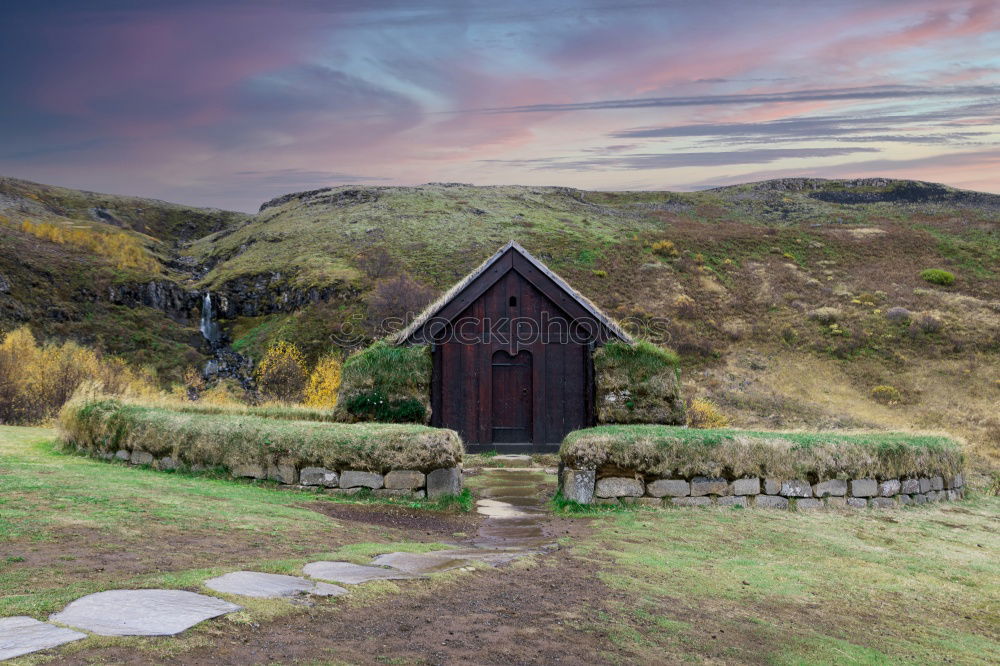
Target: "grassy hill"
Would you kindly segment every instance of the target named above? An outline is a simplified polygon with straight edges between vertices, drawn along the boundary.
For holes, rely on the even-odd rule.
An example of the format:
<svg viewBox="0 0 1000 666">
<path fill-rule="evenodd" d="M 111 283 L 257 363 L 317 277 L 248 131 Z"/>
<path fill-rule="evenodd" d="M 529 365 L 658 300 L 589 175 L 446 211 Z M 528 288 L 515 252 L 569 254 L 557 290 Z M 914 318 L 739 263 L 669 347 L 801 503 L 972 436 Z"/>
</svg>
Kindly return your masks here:
<svg viewBox="0 0 1000 666">
<path fill-rule="evenodd" d="M 236 349 L 256 356 L 274 338 L 291 339 L 313 357 L 331 346 L 330 333 L 366 315 L 375 283 L 402 272 L 438 293 L 510 239 L 516 239 L 613 316 L 626 320 L 682 353 L 688 393 L 713 397 L 739 425 L 757 427 L 819 427 L 876 426 L 949 430 L 969 438 L 978 449 L 996 454 L 1000 447 L 1000 374 L 1000 196 L 912 181 L 783 179 L 696 192 L 594 192 L 552 187 L 430 184 L 418 187 L 339 187 L 286 195 L 264 204 L 254 216 L 77 192 L 7 180 L 0 181 L 0 215 L 23 214 L 133 235 L 160 265 L 158 271 L 117 268 L 113 258 L 53 243 L 1 224 L 0 272 L 18 285 L 0 296 L 0 321 L 28 320 L 45 333 L 101 341 L 113 350 L 175 372 L 176 358 L 195 358 L 198 341 L 193 321 L 146 309 L 107 304 L 100 295 L 81 305 L 73 294 L 93 283 L 131 285 L 157 280 L 191 291 L 209 290 L 225 298 L 223 325 Z M 951 286 L 928 283 L 919 274 L 934 267 L 956 275 Z M 47 311 L 46 289 L 58 293 L 57 305 L 74 315 L 65 319 Z"/>
<path fill-rule="evenodd" d="M 190 278 L 193 267 L 186 265 L 177 250 L 186 241 L 235 224 L 248 217 L 241 213 L 188 207 L 152 200 L 79 191 L 0 177 L 0 329 L 7 330 L 28 322 L 39 336 L 76 340 L 128 358 L 137 364 L 154 367 L 167 379 L 178 378 L 185 368 L 203 361 L 196 321 L 183 316 L 168 317 L 162 310 L 149 307 L 129 307 L 110 298 L 111 290 L 129 285 L 143 285 L 155 280 L 178 285 Z"/>
</svg>

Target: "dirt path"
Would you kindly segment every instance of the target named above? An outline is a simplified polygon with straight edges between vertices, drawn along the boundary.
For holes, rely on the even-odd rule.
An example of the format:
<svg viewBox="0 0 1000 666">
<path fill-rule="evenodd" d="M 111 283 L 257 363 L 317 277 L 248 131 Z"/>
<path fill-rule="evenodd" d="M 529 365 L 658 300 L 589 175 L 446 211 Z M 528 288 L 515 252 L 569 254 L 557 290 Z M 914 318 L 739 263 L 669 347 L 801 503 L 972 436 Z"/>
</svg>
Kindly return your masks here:
<svg viewBox="0 0 1000 666">
<path fill-rule="evenodd" d="M 144 663 L 225 664 L 319 662 L 371 664 L 521 664 L 602 662 L 601 651 L 611 646 L 601 623 L 603 602 L 622 596 L 605 588 L 591 567 L 584 567 L 556 544 L 558 539 L 587 532 L 584 521 L 553 517 L 543 506 L 554 489 L 540 470 L 489 470 L 477 484 L 479 517 L 430 516 L 405 510 L 387 513 L 379 507 L 331 506 L 337 518 L 403 529 L 413 539 L 438 540 L 446 533 L 470 534 L 461 545 L 490 552 L 536 553 L 529 558 L 491 568 L 430 581 L 405 581 L 398 584 L 402 591 L 373 600 L 348 600 L 329 605 L 321 603 L 259 626 L 216 624 L 219 630 L 211 645 L 172 656 L 141 654 L 119 647 L 84 651 L 58 659 L 56 663 Z"/>
</svg>

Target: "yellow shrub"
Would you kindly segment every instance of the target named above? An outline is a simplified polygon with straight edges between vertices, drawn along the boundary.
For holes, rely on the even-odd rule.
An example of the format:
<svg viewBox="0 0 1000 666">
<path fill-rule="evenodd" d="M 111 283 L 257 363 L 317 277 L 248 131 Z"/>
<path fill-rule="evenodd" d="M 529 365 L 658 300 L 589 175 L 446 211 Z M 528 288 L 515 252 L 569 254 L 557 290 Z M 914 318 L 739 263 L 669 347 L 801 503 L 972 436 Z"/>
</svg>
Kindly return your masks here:
<svg viewBox="0 0 1000 666">
<path fill-rule="evenodd" d="M 688 426 L 692 428 L 702 429 L 723 428 L 729 427 L 729 420 L 714 403 L 706 399 L 693 399 L 687 411 Z"/>
<path fill-rule="evenodd" d="M 300 350 L 292 343 L 285 341 L 278 341 L 270 347 L 256 369 L 256 377 L 260 391 L 266 399 L 284 402 L 301 402 L 306 384 L 307 376 L 305 360 Z"/>
<path fill-rule="evenodd" d="M 899 389 L 890 385 L 880 385 L 872 388 L 870 395 L 877 402 L 888 405 L 892 405 L 900 403 L 903 397 Z"/>
<path fill-rule="evenodd" d="M 689 296 L 684 294 L 681 294 L 674 298 L 673 305 L 681 317 L 694 317 L 697 311 L 697 305 L 695 300 Z"/>
<path fill-rule="evenodd" d="M 245 404 L 244 398 L 245 394 L 242 388 L 236 380 L 228 379 L 218 381 L 214 385 L 200 393 L 199 402 L 204 404 L 220 406 L 235 405 L 241 405 Z"/>
<path fill-rule="evenodd" d="M 674 243 L 668 240 L 664 240 L 653 243 L 650 248 L 653 253 L 663 257 L 679 257 L 679 252 Z"/>
<path fill-rule="evenodd" d="M 159 394 L 155 382 L 149 375 L 135 370 L 120 359 L 102 357 L 97 353 L 74 342 L 38 344 L 29 328 L 25 326 L 8 333 L 0 342 L 0 423 L 40 423 L 51 419 L 82 385 L 90 384 L 94 392 L 141 397 L 149 397 Z"/>
<path fill-rule="evenodd" d="M 108 258 L 120 269 L 135 269 L 155 273 L 160 272 L 160 265 L 146 250 L 136 237 L 120 232 L 104 232 L 88 228 L 72 227 L 46 222 L 33 222 L 29 220 L 23 220 L 19 227 L 21 231 L 50 242 L 78 247 Z M 5 217 L 2 222 L 9 226 L 13 226 Z"/>
<path fill-rule="evenodd" d="M 310 375 L 305 394 L 305 404 L 310 407 L 325 408 L 333 408 L 337 405 L 338 394 L 341 382 L 341 363 L 335 356 L 326 356 L 321 358 Z"/>
</svg>

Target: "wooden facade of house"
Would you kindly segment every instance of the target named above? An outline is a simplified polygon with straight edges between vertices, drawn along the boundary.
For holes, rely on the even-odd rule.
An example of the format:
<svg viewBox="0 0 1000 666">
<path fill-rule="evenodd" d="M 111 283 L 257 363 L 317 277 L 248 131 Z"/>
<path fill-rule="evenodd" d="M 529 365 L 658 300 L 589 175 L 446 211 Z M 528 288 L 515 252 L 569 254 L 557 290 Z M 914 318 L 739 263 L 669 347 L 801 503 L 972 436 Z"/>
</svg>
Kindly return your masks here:
<svg viewBox="0 0 1000 666">
<path fill-rule="evenodd" d="M 431 425 L 458 430 L 469 451 L 538 452 L 556 450 L 567 432 L 595 424 L 593 348 L 612 339 L 631 341 L 621 328 L 514 241 L 506 245 L 429 307 L 395 339 L 398 344 L 430 344 L 432 352 Z"/>
</svg>

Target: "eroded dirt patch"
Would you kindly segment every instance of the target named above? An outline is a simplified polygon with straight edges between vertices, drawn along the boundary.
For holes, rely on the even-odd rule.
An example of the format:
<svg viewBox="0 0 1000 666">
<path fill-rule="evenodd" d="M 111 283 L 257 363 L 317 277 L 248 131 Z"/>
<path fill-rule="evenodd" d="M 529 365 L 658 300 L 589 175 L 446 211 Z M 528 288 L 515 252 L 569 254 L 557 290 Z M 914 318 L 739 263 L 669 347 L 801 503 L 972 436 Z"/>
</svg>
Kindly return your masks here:
<svg viewBox="0 0 1000 666">
<path fill-rule="evenodd" d="M 33 589 L 58 586 L 68 581 L 119 579 L 171 571 L 220 566 L 239 569 L 251 560 L 280 558 L 301 552 L 325 552 L 351 543 L 385 540 L 386 529 L 346 522 L 336 529 L 307 531 L 289 531 L 278 535 L 248 530 L 208 531 L 159 526 L 140 535 L 119 534 L 96 528 L 72 527 L 51 530 L 49 539 L 42 541 L 21 540 L 5 544 L 1 554 L 9 560 L 0 567 L 5 574 L 24 570 L 40 572 L 31 576 Z"/>
<path fill-rule="evenodd" d="M 604 601 L 624 602 L 624 594 L 607 589 L 590 568 L 580 566 L 562 552 L 540 557 L 534 566 L 506 567 L 462 575 L 430 587 L 419 580 L 402 584 L 403 592 L 383 599 L 381 603 L 365 606 L 346 603 L 335 606 L 319 605 L 261 626 L 240 626 L 230 629 L 209 648 L 199 648 L 174 657 L 140 654 L 120 648 L 97 649 L 68 655 L 56 663 L 161 663 L 210 664 L 291 663 L 319 660 L 361 664 L 498 664 L 599 663 L 607 661 L 606 651 L 612 645 L 602 623 Z M 638 656 L 617 645 L 616 660 L 634 662 Z"/>
<path fill-rule="evenodd" d="M 446 537 L 450 540 L 455 540 L 455 534 L 474 533 L 481 517 L 474 514 L 460 514 L 437 512 L 387 504 L 365 505 L 330 502 L 314 502 L 301 506 L 339 520 L 351 523 L 392 528 L 406 531 L 406 540 L 419 541 L 437 540 Z"/>
</svg>

